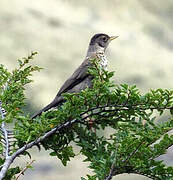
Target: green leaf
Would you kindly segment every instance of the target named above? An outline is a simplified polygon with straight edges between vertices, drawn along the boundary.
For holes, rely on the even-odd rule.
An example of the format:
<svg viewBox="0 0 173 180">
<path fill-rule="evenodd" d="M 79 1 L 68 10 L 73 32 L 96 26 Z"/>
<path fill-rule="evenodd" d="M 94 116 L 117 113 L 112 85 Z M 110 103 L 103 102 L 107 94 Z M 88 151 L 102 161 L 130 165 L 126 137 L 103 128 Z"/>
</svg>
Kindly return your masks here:
<svg viewBox="0 0 173 180">
<path fill-rule="evenodd" d="M 171 108 L 170 111 L 171 115 L 173 115 L 173 108 Z"/>
</svg>

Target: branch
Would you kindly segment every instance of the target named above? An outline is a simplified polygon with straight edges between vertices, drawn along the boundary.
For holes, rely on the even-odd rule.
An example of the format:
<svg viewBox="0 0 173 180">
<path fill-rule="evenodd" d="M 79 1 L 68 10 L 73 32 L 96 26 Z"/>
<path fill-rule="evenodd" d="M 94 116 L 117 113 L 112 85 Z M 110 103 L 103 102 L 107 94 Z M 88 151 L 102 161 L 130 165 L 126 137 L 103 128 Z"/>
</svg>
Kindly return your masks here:
<svg viewBox="0 0 173 180">
<path fill-rule="evenodd" d="M 28 149 L 29 149 L 35 145 L 39 144 L 41 142 L 47 138 L 48 137 L 58 132 L 59 131 L 60 131 L 64 128 L 66 128 L 72 125 L 77 122 L 78 122 L 78 119 L 74 119 L 71 121 L 65 122 L 65 123 L 61 125 L 56 127 L 57 128 L 54 128 L 46 133 L 42 136 L 34 141 L 33 141 L 29 143 L 17 150 L 17 151 L 7 158 L 6 157 L 5 163 L 4 163 L 0 172 L 0 180 L 2 180 L 3 177 L 5 177 L 5 175 L 12 162 L 13 162 L 15 158 L 19 156 L 21 154 Z"/>
<path fill-rule="evenodd" d="M 36 160 L 32 160 L 29 164 L 28 162 L 27 164 L 18 175 L 15 180 L 18 180 L 21 175 L 25 173 L 24 172 L 30 167 L 28 166 L 32 166 L 30 165 Z"/>
<path fill-rule="evenodd" d="M 123 167 L 117 167 L 119 168 L 115 167 L 115 163 L 114 161 L 111 167 L 110 171 L 108 175 L 105 179 L 106 180 L 111 180 L 113 176 L 117 175 L 116 170 L 121 168 Z M 124 165 L 134 154 L 135 156 L 135 154 L 143 143 L 142 141 L 133 152 L 131 152 L 129 156 L 124 160 L 122 162 Z M 125 173 L 127 173 L 127 171 L 126 168 L 127 168 L 125 165 Z M 134 173 L 132 168 L 130 168 L 131 170 L 129 171 L 132 171 Z"/>
<path fill-rule="evenodd" d="M 87 114 L 87 113 L 92 111 L 101 109 L 105 111 L 103 112 L 109 112 L 113 111 L 111 112 L 116 111 L 127 110 L 131 109 L 136 110 L 141 109 L 139 110 L 144 110 L 144 111 L 149 109 L 152 110 L 167 110 L 165 109 L 169 110 L 173 109 L 173 107 L 172 106 L 168 107 L 146 107 L 145 108 L 146 104 L 141 104 L 129 105 L 131 106 L 127 105 L 124 104 L 120 105 L 115 104 L 113 105 L 100 106 L 94 107 L 83 113 L 81 114 Z"/>
<path fill-rule="evenodd" d="M 131 152 L 129 156 L 124 160 L 123 159 L 122 163 L 127 163 L 125 162 L 129 161 L 130 158 L 135 155 L 141 146 L 143 144 L 144 144 L 143 140 L 136 148 L 133 152 Z"/>
<path fill-rule="evenodd" d="M 111 180 L 114 175 L 115 165 L 114 163 L 113 163 L 110 170 L 109 175 L 104 179 L 107 180 Z"/>
<path fill-rule="evenodd" d="M 131 173 L 140 175 L 156 180 L 160 180 L 160 178 L 156 176 L 152 175 L 149 175 L 139 171 L 135 170 L 134 170 L 132 166 L 127 166 L 123 167 L 116 167 L 116 168 L 117 172 L 120 172 L 115 174 L 117 175 L 114 174 L 115 168 L 115 167 L 111 167 L 111 169 L 109 175 L 103 180 L 111 180 L 113 177 L 124 173 L 129 173 L 129 174 Z"/>
<path fill-rule="evenodd" d="M 46 133 L 42 136 L 35 140 L 25 145 L 19 149 L 14 153 L 10 156 L 7 157 L 5 161 L 0 172 L 0 180 L 2 180 L 3 177 L 5 177 L 5 175 L 8 169 L 16 157 L 17 157 L 28 149 L 29 149 L 34 146 L 39 144 L 39 143 L 43 141 L 50 136 L 62 130 L 63 129 L 73 125 L 74 124 L 78 122 L 81 122 L 77 119 L 72 119 L 74 120 L 68 121 L 54 128 Z M 82 112 L 80 116 L 84 118 L 81 118 L 81 121 L 85 121 L 84 120 L 93 115 L 96 115 L 102 112 L 103 112 L 103 110 L 102 110 L 98 112 L 93 112 L 93 109 L 87 111 L 83 113 Z M 89 113 L 87 112 L 91 112 L 90 114 L 84 117 L 82 116 Z M 99 108 L 95 108 L 96 111 L 96 109 L 100 110 L 100 106 Z M 104 111 L 106 112 L 108 111 L 106 110 Z"/>
<path fill-rule="evenodd" d="M 128 110 L 132 108 L 135 109 L 135 106 L 128 106 L 124 107 L 121 105 L 112 105 L 110 106 L 100 106 L 89 109 L 86 111 L 82 113 L 81 113 L 80 117 L 84 117 L 80 120 L 78 119 L 74 119 L 70 121 L 68 121 L 58 126 L 47 132 L 42 136 L 35 140 L 25 145 L 19 149 L 14 153 L 10 156 L 7 157 L 4 164 L 3 164 L 2 168 L 0 172 L 0 180 L 2 180 L 11 164 L 14 160 L 17 157 L 21 154 L 28 149 L 29 149 L 34 146 L 37 145 L 43 141 L 50 136 L 56 133 L 61 131 L 63 129 L 73 125 L 74 124 L 78 122 L 83 121 L 89 117 L 95 115 L 99 115 L 100 113 L 107 112 L 112 112 L 124 110 Z M 164 108 L 154 108 L 156 107 L 150 108 L 145 108 L 141 107 L 142 110 L 153 109 L 166 109 Z M 171 109 L 169 106 L 167 109 Z M 82 116 L 86 115 L 85 117 Z M 137 110 L 137 105 L 136 108 Z M 87 114 L 90 113 L 89 115 Z M 108 178 L 107 180 L 109 180 Z"/>
<path fill-rule="evenodd" d="M 3 138 L 2 139 L 2 143 L 4 146 L 5 151 L 4 153 L 5 159 L 8 159 L 10 150 L 10 141 L 8 135 L 11 135 L 11 131 L 8 131 L 5 127 L 5 122 L 2 122 L 0 129 L 0 130 L 2 133 Z M 2 120 L 4 120 L 6 112 L 4 108 L 2 108 L 2 103 L 0 100 L 0 112 Z"/>
</svg>

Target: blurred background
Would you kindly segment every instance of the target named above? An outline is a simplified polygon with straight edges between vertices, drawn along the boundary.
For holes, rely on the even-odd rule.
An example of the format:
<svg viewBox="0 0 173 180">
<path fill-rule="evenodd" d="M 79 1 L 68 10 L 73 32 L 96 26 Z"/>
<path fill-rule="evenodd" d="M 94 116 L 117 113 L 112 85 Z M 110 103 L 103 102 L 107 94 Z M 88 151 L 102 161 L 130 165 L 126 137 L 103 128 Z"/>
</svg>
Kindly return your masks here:
<svg viewBox="0 0 173 180">
<path fill-rule="evenodd" d="M 29 55 L 31 51 L 37 51 L 39 53 L 33 62 L 34 64 L 44 68 L 40 73 L 35 73 L 33 78 L 35 82 L 27 87 L 26 94 L 28 98 L 27 107 L 26 111 L 33 113 L 49 103 L 54 97 L 64 81 L 68 78 L 77 67 L 84 60 L 90 38 L 96 33 L 106 33 L 110 35 L 119 35 L 119 38 L 112 42 L 107 51 L 107 55 L 109 62 L 109 70 L 115 71 L 115 83 L 121 83 L 136 84 L 142 93 L 152 88 L 165 88 L 172 89 L 173 85 L 172 76 L 173 78 L 173 61 L 172 57 L 173 43 L 173 0 L 145 0 L 141 1 L 137 0 L 111 0 L 107 1 L 101 0 L 48 0 L 29 0 L 0 0 L 0 63 L 5 65 L 7 68 L 12 69 L 18 65 L 16 59 Z M 48 152 L 43 151 L 39 152 L 35 149 L 32 149 L 34 162 L 34 170 L 27 170 L 25 176 L 20 180 L 55 180 L 59 179 L 68 180 L 68 179 L 75 180 L 83 176 L 88 172 L 87 163 L 82 163 L 83 157 L 79 156 L 72 160 L 67 167 L 63 167 L 60 162 L 55 158 L 48 156 Z M 148 179 L 141 176 L 127 175 L 122 175 L 114 178 L 114 180 L 135 180 L 139 179 L 143 180 Z M 163 156 L 164 161 L 170 166 L 173 161 L 173 155 L 170 148 L 167 154 Z M 21 159 L 20 163 L 26 164 L 29 159 Z"/>
</svg>

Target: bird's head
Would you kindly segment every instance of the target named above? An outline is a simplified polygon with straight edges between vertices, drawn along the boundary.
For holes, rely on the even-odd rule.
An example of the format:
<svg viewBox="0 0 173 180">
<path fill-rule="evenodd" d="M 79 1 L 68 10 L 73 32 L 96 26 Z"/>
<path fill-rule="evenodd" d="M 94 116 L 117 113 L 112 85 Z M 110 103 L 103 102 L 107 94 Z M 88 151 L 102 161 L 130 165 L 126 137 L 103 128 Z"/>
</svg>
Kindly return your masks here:
<svg viewBox="0 0 173 180">
<path fill-rule="evenodd" d="M 100 51 L 105 52 L 106 49 L 108 45 L 112 40 L 117 38 L 119 36 L 108 36 L 107 34 L 99 33 L 100 34 L 95 34 L 91 39 L 89 46 L 90 47 L 89 50 L 91 51 L 100 52 L 102 52 Z"/>
</svg>

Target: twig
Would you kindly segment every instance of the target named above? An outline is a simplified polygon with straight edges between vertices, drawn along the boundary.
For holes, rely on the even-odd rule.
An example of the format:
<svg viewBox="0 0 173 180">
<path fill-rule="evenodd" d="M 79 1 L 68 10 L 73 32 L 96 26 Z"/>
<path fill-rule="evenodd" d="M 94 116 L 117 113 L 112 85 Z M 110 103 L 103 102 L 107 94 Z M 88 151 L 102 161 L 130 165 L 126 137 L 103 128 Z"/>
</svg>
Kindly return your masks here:
<svg viewBox="0 0 173 180">
<path fill-rule="evenodd" d="M 124 110 L 128 110 L 132 108 L 134 108 L 134 106 L 127 107 L 129 106 L 124 107 L 119 105 L 112 105 L 110 106 L 101 106 L 92 108 L 82 113 L 81 113 L 80 117 L 83 117 L 79 121 L 78 119 L 74 119 L 70 121 L 68 121 L 54 128 L 47 132 L 42 136 L 35 140 L 25 145 L 19 149 L 10 156 L 7 157 L 4 163 L 0 172 L 0 180 L 2 180 L 3 177 L 5 177 L 5 175 L 8 169 L 16 157 L 17 157 L 21 154 L 28 149 L 29 149 L 34 146 L 40 143 L 50 136 L 56 133 L 61 131 L 63 129 L 71 126 L 76 123 L 84 120 L 91 116 L 96 115 L 98 115 L 103 112 L 112 112 Z M 146 110 L 149 109 L 149 108 L 142 108 L 142 110 Z M 160 108 L 152 108 L 155 109 L 162 109 Z M 83 115 L 85 115 L 88 114 L 84 118 Z M 170 107 L 169 107 L 166 109 L 170 109 Z M 94 111 L 98 111 L 99 112 L 94 112 Z M 134 110 L 137 110 L 137 106 L 136 109 Z M 88 113 L 89 113 L 90 113 L 89 116 Z M 107 180 L 109 180 L 108 178 Z M 150 108 L 151 109 L 151 106 Z"/>
<path fill-rule="evenodd" d="M 114 175 L 115 165 L 114 163 L 113 163 L 110 170 L 109 175 L 104 179 L 107 180 L 111 180 Z"/>
<path fill-rule="evenodd" d="M 105 180 L 111 180 L 113 176 L 118 175 L 115 173 L 116 169 L 119 169 L 123 167 L 121 167 L 115 168 L 115 162 L 113 162 L 109 173 L 107 177 L 106 176 Z M 121 162 L 124 164 L 135 154 L 143 143 L 142 141 L 133 152 L 124 160 Z"/>
<path fill-rule="evenodd" d="M 130 158 L 134 155 L 136 155 L 134 154 L 138 151 L 142 144 L 144 144 L 143 140 L 136 148 L 133 152 L 131 152 L 129 156 L 124 160 L 123 159 L 122 163 L 127 163 L 125 162 L 129 161 Z"/>
<path fill-rule="evenodd" d="M 78 122 L 78 119 L 73 119 L 73 120 L 66 122 L 63 124 L 54 128 L 46 133 L 45 134 L 34 141 L 31 142 L 25 145 L 19 149 L 10 156 L 7 159 L 6 157 L 5 163 L 4 163 L 0 172 L 0 180 L 2 180 L 11 164 L 14 160 L 17 157 L 21 154 L 28 149 L 29 149 L 35 145 L 39 144 L 41 142 L 47 138 L 48 137 L 54 134 L 59 131 L 60 131 L 64 128 L 66 128 L 72 125 L 77 122 Z"/>
<path fill-rule="evenodd" d="M 27 163 L 27 164 L 18 175 L 15 180 L 18 180 L 21 175 L 25 173 L 24 172 L 30 167 L 28 166 L 32 166 L 31 165 L 35 160 L 30 161 L 32 162 Z"/>
<path fill-rule="evenodd" d="M 73 125 L 74 124 L 81 121 L 77 120 L 79 119 L 74 119 L 70 121 L 68 121 L 52 129 L 46 133 L 42 136 L 35 140 L 25 145 L 19 149 L 10 156 L 7 158 L 6 159 L 4 163 L 0 172 L 0 180 L 2 180 L 3 177 L 5 177 L 5 175 L 12 162 L 13 162 L 16 157 L 17 157 L 25 151 L 38 144 L 50 136 L 62 130 L 63 129 Z M 89 117 L 93 115 L 96 115 L 102 112 L 103 112 L 103 110 L 95 113 L 94 114 L 93 110 L 89 111 L 89 110 L 85 112 L 80 115 L 80 116 L 84 118 L 80 119 L 83 121 Z M 91 112 L 91 114 L 87 116 L 83 117 L 84 114 L 87 114 L 87 112 Z M 105 112 L 109 112 L 107 109 Z M 100 109 L 99 107 L 98 109 Z"/>
<path fill-rule="evenodd" d="M 109 175 L 103 180 L 111 180 L 113 177 L 114 176 L 125 173 L 131 173 L 140 175 L 150 178 L 154 180 L 161 180 L 158 176 L 146 174 L 146 173 L 133 169 L 133 167 L 131 166 L 125 166 L 123 170 L 122 168 L 124 167 L 116 167 L 117 171 L 116 175 L 115 173 L 114 175 L 115 169 L 115 167 L 111 167 L 111 169 Z M 128 172 L 127 170 L 128 168 Z"/>
<path fill-rule="evenodd" d="M 146 108 L 142 106 L 145 106 L 145 104 L 141 104 L 129 105 L 131 106 L 127 105 L 122 104 L 124 105 L 111 104 L 113 105 L 100 106 L 94 107 L 83 113 L 81 114 L 84 114 L 96 110 L 103 109 L 107 111 L 107 112 L 110 111 L 116 111 L 127 110 L 134 109 L 132 110 L 137 110 L 139 109 L 144 111 L 149 109 L 152 110 L 162 110 L 166 109 L 168 110 L 173 109 L 173 107 L 146 107 Z"/>
</svg>

